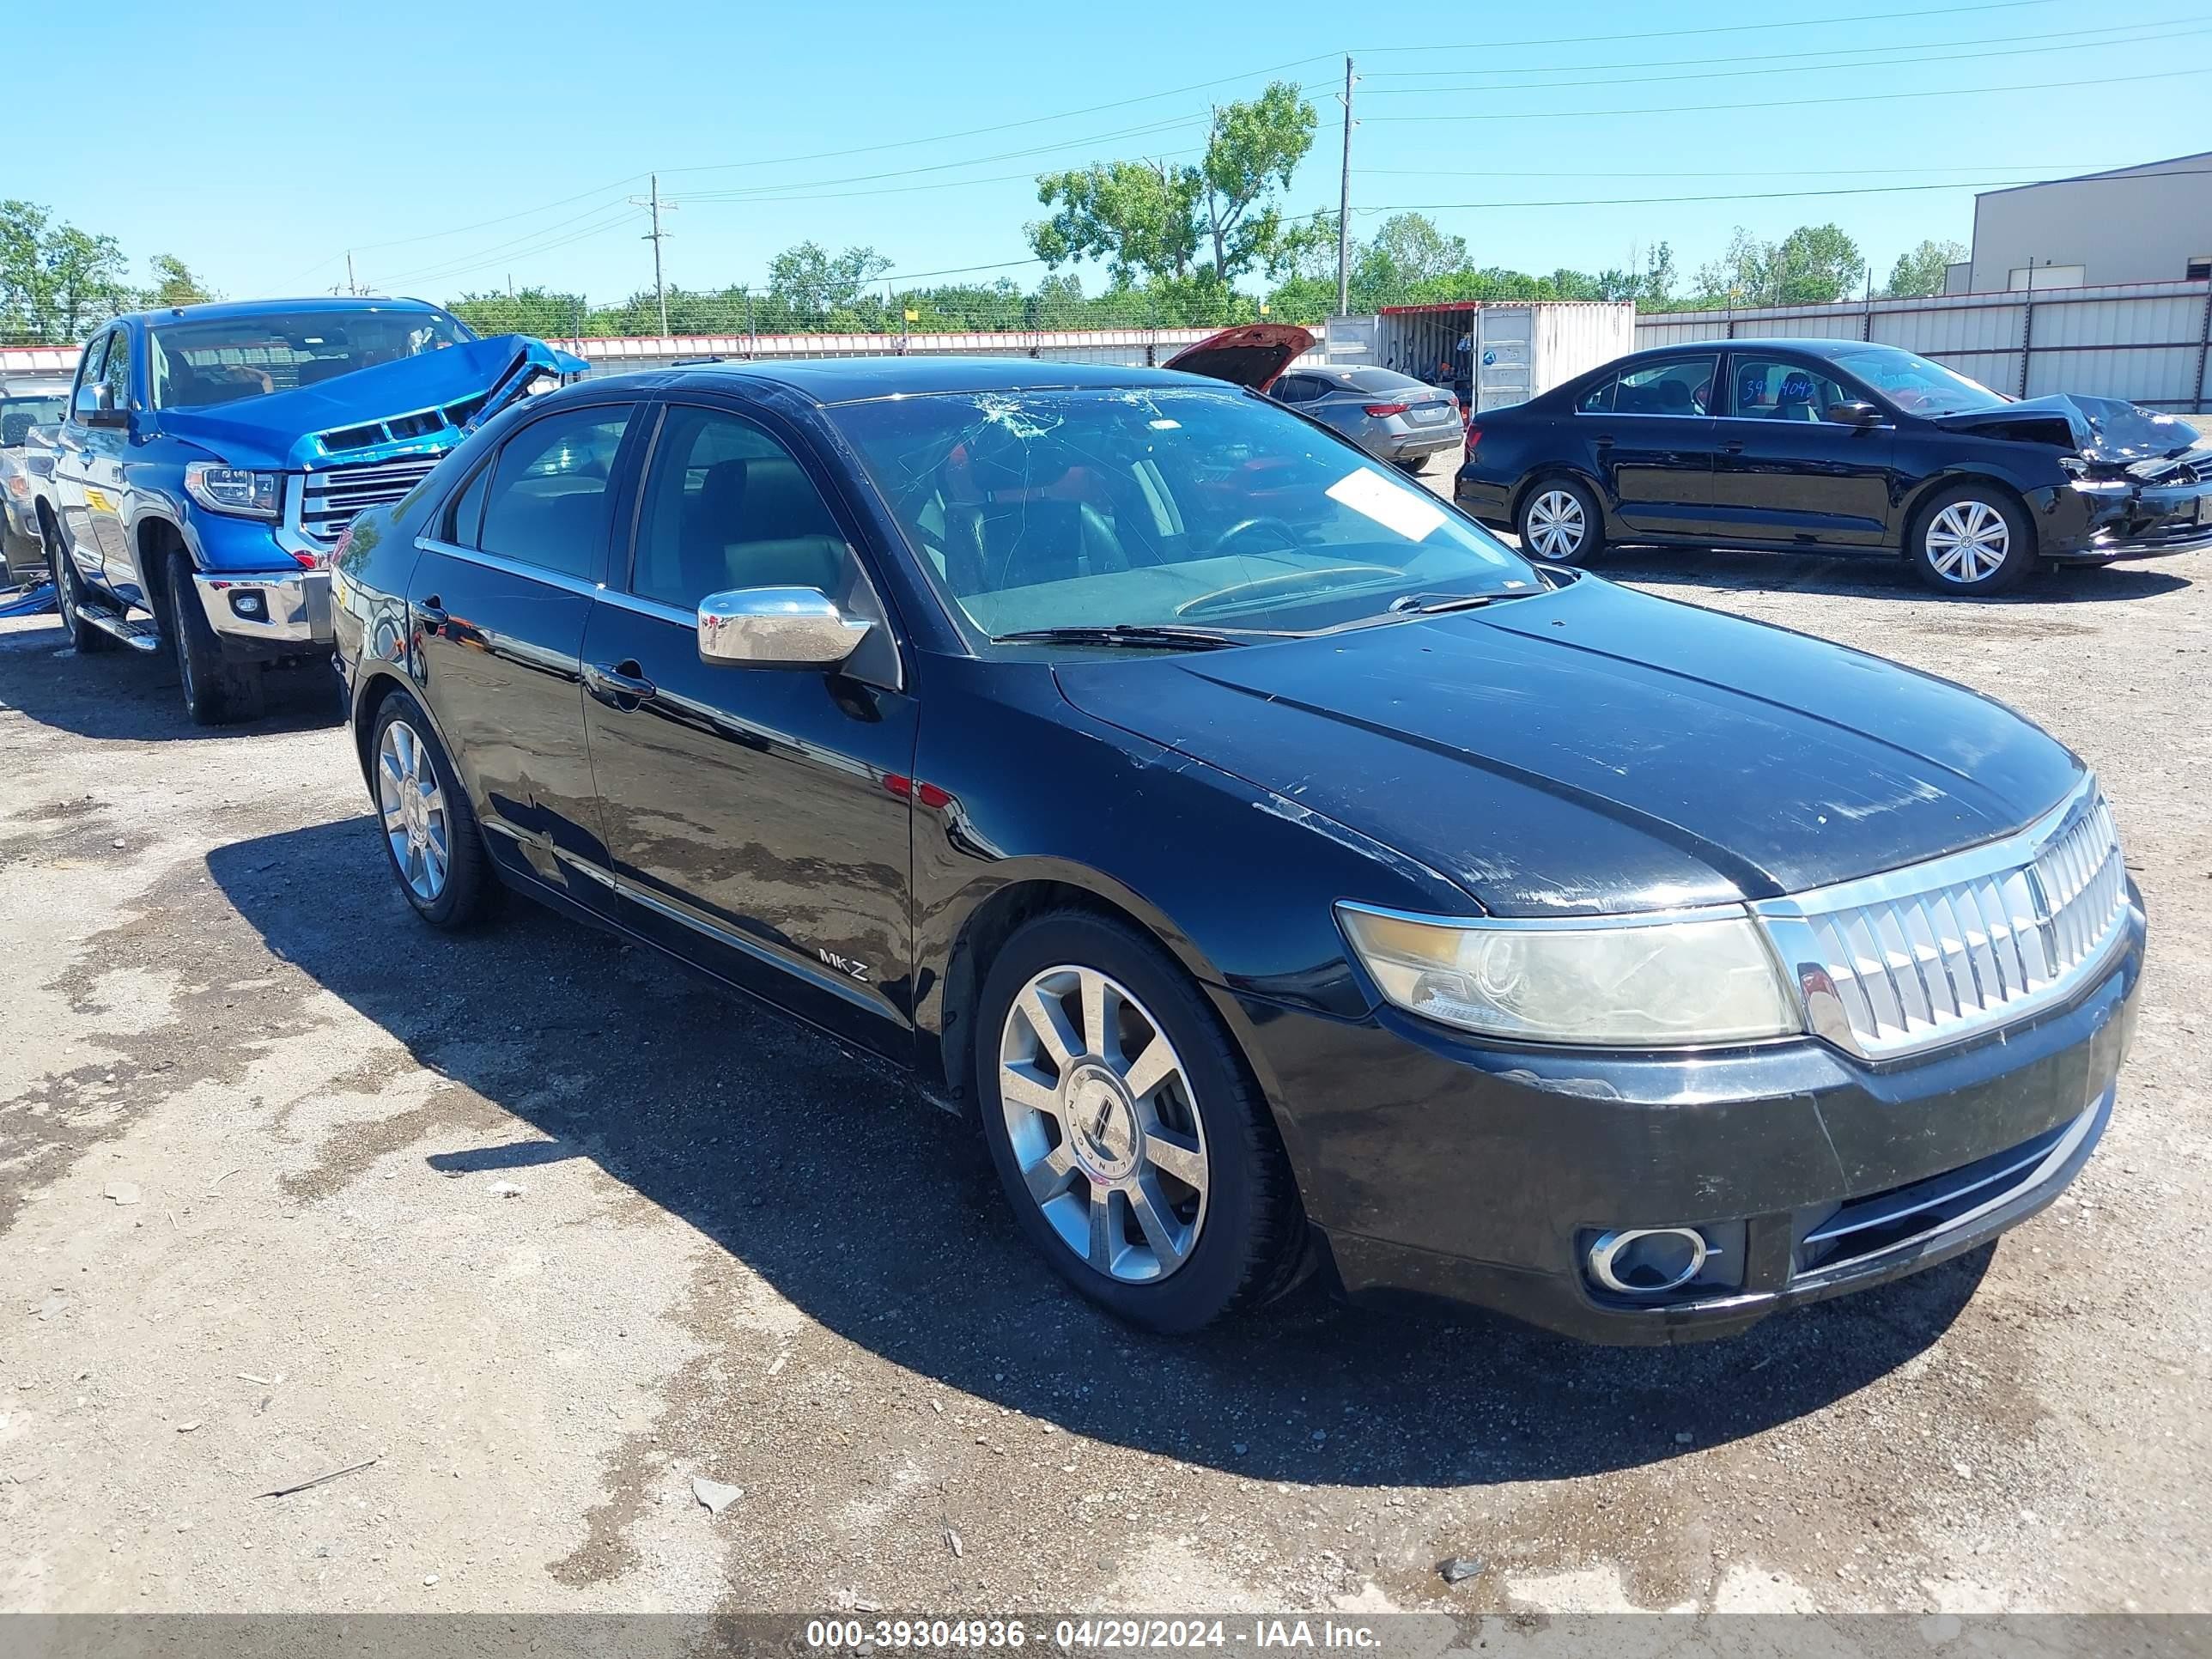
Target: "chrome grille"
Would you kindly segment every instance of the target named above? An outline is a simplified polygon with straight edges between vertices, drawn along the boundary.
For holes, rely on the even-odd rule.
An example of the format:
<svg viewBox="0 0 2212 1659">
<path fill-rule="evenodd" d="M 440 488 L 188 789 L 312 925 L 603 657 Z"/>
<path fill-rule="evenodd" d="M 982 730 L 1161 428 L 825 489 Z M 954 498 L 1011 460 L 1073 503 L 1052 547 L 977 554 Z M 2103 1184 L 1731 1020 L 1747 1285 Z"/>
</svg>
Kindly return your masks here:
<svg viewBox="0 0 2212 1659">
<path fill-rule="evenodd" d="M 1802 1000 L 1814 1032 L 1866 1058 L 1887 1058 L 1949 1042 L 2012 1022 L 2074 989 L 2096 966 L 2122 926 L 2128 902 L 2124 864 L 2110 811 L 2091 778 L 2069 800 L 2027 830 L 1998 843 L 1923 865 L 1756 907 Z"/>
<path fill-rule="evenodd" d="M 325 542 L 333 542 L 358 514 L 365 508 L 397 502 L 436 465 L 441 455 L 407 456 L 379 463 L 336 467 L 304 475 L 301 494 L 300 527 L 307 535 Z"/>
</svg>

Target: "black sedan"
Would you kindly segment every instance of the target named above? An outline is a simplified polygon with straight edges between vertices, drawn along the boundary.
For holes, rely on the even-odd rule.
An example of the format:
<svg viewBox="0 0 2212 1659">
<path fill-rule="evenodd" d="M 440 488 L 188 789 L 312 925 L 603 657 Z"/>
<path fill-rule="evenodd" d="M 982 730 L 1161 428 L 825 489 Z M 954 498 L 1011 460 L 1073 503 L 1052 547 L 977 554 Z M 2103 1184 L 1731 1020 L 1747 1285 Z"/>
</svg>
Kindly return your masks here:
<svg viewBox="0 0 2212 1659">
<path fill-rule="evenodd" d="M 1618 360 L 1521 405 L 1483 414 L 1474 425 L 1455 489 L 1461 504 L 1484 522 L 1518 532 L 1524 552 L 1546 562 L 1580 564 L 1612 543 L 1904 555 L 1927 584 L 1948 594 L 1981 597 L 2011 590 L 2042 562 L 2101 563 L 2212 547 L 2212 453 L 2188 423 L 2127 402 L 2064 395 L 2014 401 L 1910 351 L 1857 342 L 1791 339 L 1719 341 L 1656 349 Z"/>
<path fill-rule="evenodd" d="M 494 881 L 659 948 L 910 1073 L 925 1097 L 978 1121 L 1021 1230 L 1071 1283 L 1127 1320 L 1185 1331 L 1320 1270 L 1347 1291 L 1442 1292 L 1602 1340 L 1712 1334 L 1966 1250 L 2051 1200 L 2099 1139 L 2130 1026 L 2145 927 L 2097 783 L 2066 749 L 1993 702 L 1854 652 L 1530 564 L 1387 465 L 1253 392 L 1174 374 L 979 359 L 678 368 L 556 389 L 492 419 L 397 507 L 364 514 L 334 559 L 337 646 L 379 840 L 405 900 L 433 926 L 474 921 Z M 885 1208 L 823 1170 L 832 1224 L 879 1225 Z M 652 1087 L 649 1066 L 610 1054 L 610 1091 Z M 896 1132 L 865 1100 L 850 1107 L 854 1135 Z"/>
</svg>

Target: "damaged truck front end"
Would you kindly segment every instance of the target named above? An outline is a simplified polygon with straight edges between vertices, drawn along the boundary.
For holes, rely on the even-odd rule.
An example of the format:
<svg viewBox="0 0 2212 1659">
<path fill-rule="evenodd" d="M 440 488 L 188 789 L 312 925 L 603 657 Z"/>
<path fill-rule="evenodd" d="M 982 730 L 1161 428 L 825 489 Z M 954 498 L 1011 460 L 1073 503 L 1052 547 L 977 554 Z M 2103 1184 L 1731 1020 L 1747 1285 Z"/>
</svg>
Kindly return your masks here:
<svg viewBox="0 0 2212 1659">
<path fill-rule="evenodd" d="M 173 656 L 191 714 L 202 723 L 246 716 L 259 707 L 258 671 L 270 664 L 326 654 L 331 639 L 326 561 L 357 514 L 404 497 L 478 422 L 519 399 L 585 372 L 582 361 L 525 336 L 479 339 L 449 313 L 417 301 L 338 300 L 186 307 L 121 319 L 88 348 L 65 423 L 53 521 L 46 529 L 66 623 L 82 647 L 113 641 Z"/>
</svg>

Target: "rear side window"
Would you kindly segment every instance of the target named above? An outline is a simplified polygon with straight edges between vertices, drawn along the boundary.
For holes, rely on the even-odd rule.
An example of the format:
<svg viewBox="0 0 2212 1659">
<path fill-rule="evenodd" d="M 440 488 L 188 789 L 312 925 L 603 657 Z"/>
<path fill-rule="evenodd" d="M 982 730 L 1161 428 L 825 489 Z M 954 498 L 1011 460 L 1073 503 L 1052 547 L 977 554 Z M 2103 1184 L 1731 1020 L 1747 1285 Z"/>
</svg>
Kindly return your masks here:
<svg viewBox="0 0 2212 1659">
<path fill-rule="evenodd" d="M 476 544 L 483 550 L 584 580 L 596 580 L 607 537 L 615 463 L 632 409 L 600 405 L 552 412 L 520 428 L 504 444 L 484 486 L 481 528 Z"/>
<path fill-rule="evenodd" d="M 1701 417 L 1711 413 L 1712 392 L 1717 365 L 1717 355 L 1701 356 L 1644 365 L 1618 377 L 1612 413 Z"/>
<path fill-rule="evenodd" d="M 1584 393 L 1576 404 L 1577 412 L 1601 414 L 1613 412 L 1618 380 L 1613 377 L 1606 377 Z"/>
</svg>

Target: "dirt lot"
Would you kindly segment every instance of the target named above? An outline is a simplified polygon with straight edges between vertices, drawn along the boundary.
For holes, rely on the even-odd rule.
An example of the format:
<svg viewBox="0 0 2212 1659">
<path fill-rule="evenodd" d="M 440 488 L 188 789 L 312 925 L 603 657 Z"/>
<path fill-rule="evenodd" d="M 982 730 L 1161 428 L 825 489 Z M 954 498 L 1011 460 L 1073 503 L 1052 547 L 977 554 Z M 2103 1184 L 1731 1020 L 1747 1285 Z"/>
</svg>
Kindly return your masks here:
<svg viewBox="0 0 2212 1659">
<path fill-rule="evenodd" d="M 16 1610 L 1209 1607 L 2177 1609 L 2212 1607 L 2212 1138 L 2208 1138 L 2212 909 L 2212 566 L 2203 559 L 2039 581 L 2021 602 L 1976 607 L 1930 599 L 1891 568 L 1713 554 L 1609 562 L 1638 586 L 1867 646 L 2011 701 L 2077 748 L 2106 780 L 2154 923 L 2141 1036 L 2109 1139 L 2071 1195 L 1994 1249 L 1892 1287 L 1773 1321 L 1742 1340 L 1674 1352 L 1587 1351 L 1482 1319 L 1394 1321 L 1304 1299 L 1188 1344 L 1134 1337 L 1075 1304 L 1017 1242 L 979 1150 L 958 1125 L 839 1053 L 616 943 L 519 906 L 495 930 L 455 942 L 416 926 L 383 869 L 349 750 L 303 685 L 255 726 L 206 735 L 183 725 L 164 672 L 137 657 L 73 658 L 51 620 L 0 625 L 0 1607 Z M 694 1498 L 695 1475 L 743 1489 L 718 1516 Z M 1447 1588 L 1437 1561 L 1480 1556 L 1480 1575 Z M 290 1497 L 257 1495 L 375 1460 Z"/>
</svg>

